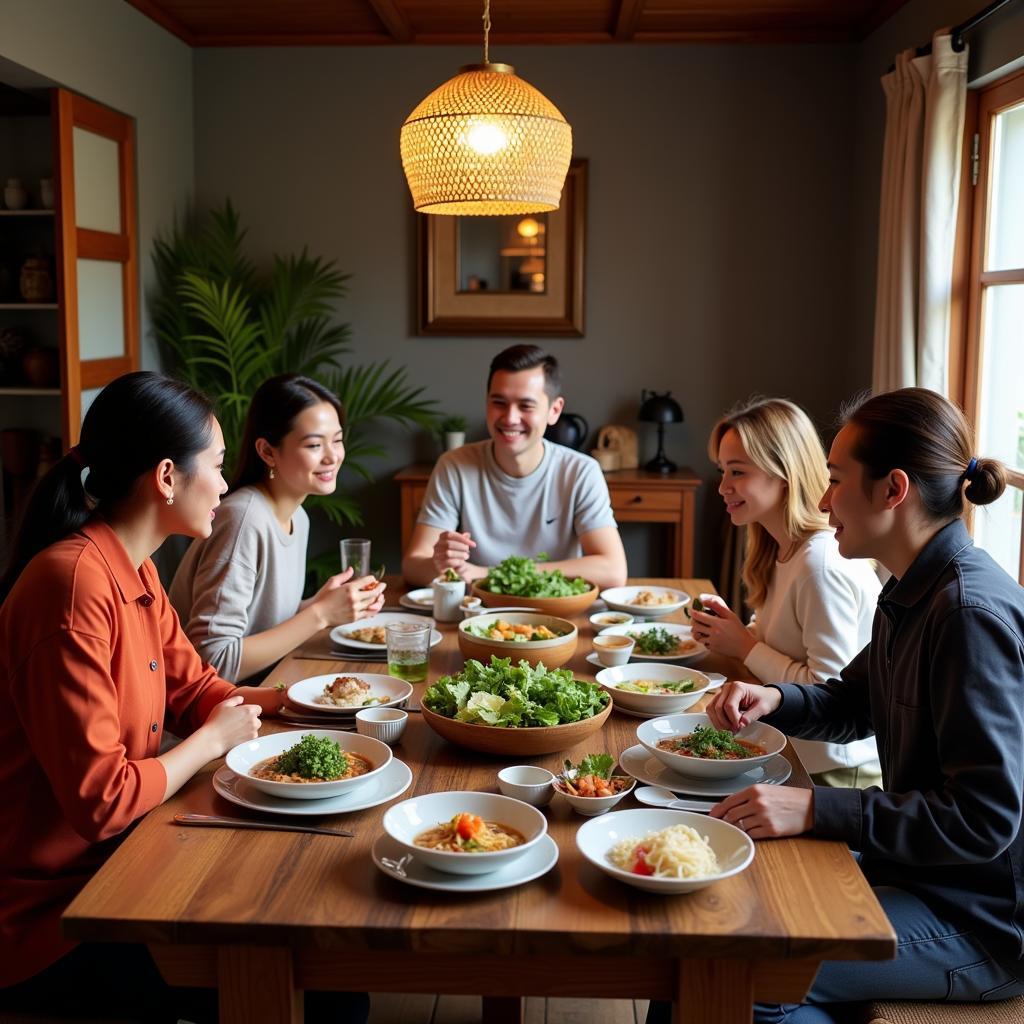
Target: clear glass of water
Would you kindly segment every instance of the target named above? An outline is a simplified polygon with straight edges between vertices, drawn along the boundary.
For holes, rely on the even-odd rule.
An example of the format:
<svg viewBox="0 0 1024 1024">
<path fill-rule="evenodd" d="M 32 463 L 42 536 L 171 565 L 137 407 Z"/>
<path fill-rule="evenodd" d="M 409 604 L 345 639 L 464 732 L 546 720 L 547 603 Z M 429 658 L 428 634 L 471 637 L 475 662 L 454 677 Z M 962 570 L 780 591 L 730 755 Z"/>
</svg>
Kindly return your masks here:
<svg viewBox="0 0 1024 1024">
<path fill-rule="evenodd" d="M 431 628 L 428 624 L 404 622 L 386 624 L 386 634 L 388 671 L 391 676 L 410 682 L 421 682 L 427 679 Z"/>
<path fill-rule="evenodd" d="M 351 538 L 340 540 L 340 551 L 341 571 L 352 567 L 354 579 L 369 575 L 370 569 L 371 540 L 363 538 Z"/>
</svg>

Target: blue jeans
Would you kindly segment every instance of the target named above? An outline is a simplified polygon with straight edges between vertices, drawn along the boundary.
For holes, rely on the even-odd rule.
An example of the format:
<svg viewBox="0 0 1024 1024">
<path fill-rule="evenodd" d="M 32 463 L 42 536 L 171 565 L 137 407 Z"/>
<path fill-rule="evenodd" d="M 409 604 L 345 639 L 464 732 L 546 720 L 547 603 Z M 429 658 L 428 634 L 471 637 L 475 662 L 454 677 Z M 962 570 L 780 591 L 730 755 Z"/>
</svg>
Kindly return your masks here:
<svg viewBox="0 0 1024 1024">
<path fill-rule="evenodd" d="M 993 959 L 970 931 L 939 918 L 920 899 L 902 889 L 876 886 L 875 892 L 897 935 L 897 956 L 891 961 L 829 961 L 822 964 L 804 1004 L 755 1004 L 754 1015 L 755 1024 L 832 1024 L 839 1019 L 831 1010 L 840 1011 L 839 1004 L 864 1002 L 883 999 L 976 1002 L 1005 999 L 1024 994 L 1024 985 Z"/>
<path fill-rule="evenodd" d="M 822 964 L 804 1004 L 754 1004 L 755 1024 L 837 1024 L 846 1004 L 885 999 L 975 1002 L 1013 998 L 1024 993 L 1024 984 L 995 962 L 971 932 L 937 917 L 921 900 L 902 889 L 877 886 L 874 891 L 897 935 L 897 957 L 889 961 L 827 961 Z M 670 1003 L 651 1002 L 647 1024 L 666 1024 L 671 1018 Z"/>
</svg>

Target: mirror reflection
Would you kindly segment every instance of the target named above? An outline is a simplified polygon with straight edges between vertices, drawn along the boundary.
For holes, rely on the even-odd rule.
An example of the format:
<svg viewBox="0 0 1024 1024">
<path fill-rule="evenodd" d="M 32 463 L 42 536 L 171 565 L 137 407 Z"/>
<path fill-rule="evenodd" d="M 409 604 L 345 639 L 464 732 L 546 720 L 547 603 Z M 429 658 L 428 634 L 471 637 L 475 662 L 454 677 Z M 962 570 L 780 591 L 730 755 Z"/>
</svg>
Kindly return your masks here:
<svg viewBox="0 0 1024 1024">
<path fill-rule="evenodd" d="M 546 250 L 547 214 L 533 214 L 490 217 L 459 217 L 457 227 L 458 288 L 460 292 L 527 293 L 543 294 L 546 290 Z"/>
</svg>

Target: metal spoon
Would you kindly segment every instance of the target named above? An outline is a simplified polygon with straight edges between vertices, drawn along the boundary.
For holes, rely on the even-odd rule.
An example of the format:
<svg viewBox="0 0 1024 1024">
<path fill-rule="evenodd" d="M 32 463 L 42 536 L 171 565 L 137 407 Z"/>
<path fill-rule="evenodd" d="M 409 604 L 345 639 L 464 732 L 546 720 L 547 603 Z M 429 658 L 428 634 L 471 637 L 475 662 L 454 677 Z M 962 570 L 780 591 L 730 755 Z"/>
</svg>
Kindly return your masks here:
<svg viewBox="0 0 1024 1024">
<path fill-rule="evenodd" d="M 715 806 L 715 802 L 686 799 L 678 799 L 673 792 L 660 787 L 650 786 L 644 786 L 637 789 L 634 794 L 637 799 L 643 803 L 653 806 L 707 813 Z"/>
</svg>

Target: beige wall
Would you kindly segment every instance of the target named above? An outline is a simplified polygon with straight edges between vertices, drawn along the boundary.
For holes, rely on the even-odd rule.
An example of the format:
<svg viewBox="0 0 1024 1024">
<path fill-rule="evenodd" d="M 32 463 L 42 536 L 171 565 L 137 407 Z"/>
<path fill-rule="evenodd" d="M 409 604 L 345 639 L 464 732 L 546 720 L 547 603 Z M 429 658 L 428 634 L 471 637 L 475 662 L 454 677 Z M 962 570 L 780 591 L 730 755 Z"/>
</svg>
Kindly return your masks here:
<svg viewBox="0 0 1024 1024">
<path fill-rule="evenodd" d="M 0 80 L 28 86 L 58 84 L 136 118 L 138 215 L 142 288 L 152 280 L 151 254 L 153 236 L 172 222 L 175 212 L 185 208 L 193 186 L 192 50 L 121 0 L 3 0 L 0 16 Z M 148 316 L 143 305 L 143 364 L 156 366 L 155 347 L 151 343 Z"/>
</svg>

